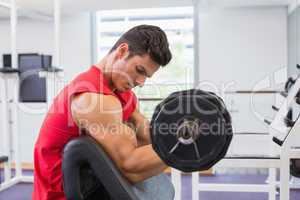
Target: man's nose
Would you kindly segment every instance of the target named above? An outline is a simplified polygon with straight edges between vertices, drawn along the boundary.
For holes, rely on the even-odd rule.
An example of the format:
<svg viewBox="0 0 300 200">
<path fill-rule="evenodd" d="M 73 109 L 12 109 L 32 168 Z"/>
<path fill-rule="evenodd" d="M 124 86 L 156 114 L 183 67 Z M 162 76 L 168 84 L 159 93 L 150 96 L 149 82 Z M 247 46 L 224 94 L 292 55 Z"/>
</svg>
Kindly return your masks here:
<svg viewBox="0 0 300 200">
<path fill-rule="evenodd" d="M 137 78 L 135 82 L 136 84 L 136 85 L 140 86 L 144 85 L 145 81 L 146 81 L 146 77 L 145 76 L 141 76 Z"/>
</svg>

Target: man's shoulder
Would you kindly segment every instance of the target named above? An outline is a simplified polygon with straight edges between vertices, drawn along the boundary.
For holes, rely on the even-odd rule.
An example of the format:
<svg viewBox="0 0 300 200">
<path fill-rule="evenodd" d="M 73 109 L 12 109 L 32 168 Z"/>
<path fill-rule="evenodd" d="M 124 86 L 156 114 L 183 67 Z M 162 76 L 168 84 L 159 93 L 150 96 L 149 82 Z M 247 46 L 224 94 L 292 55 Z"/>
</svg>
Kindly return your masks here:
<svg viewBox="0 0 300 200">
<path fill-rule="evenodd" d="M 106 82 L 102 76 L 100 70 L 99 70 L 92 66 L 92 67 L 87 70 L 76 75 L 73 80 L 72 79 L 68 85 L 70 91 L 77 90 L 79 91 L 100 93 L 108 95 L 112 94 L 112 92 L 108 86 L 107 86 Z"/>
</svg>

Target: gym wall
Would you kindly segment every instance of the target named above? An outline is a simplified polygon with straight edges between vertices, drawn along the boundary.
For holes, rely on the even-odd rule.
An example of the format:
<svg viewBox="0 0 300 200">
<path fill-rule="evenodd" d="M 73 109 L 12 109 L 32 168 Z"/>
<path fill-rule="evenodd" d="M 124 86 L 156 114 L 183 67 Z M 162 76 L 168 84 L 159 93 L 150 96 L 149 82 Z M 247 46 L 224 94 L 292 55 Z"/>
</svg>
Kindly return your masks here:
<svg viewBox="0 0 300 200">
<path fill-rule="evenodd" d="M 250 7 L 248 8 L 237 8 L 227 9 L 222 11 L 218 10 L 200 15 L 200 37 L 199 39 L 200 81 L 207 81 L 221 89 L 224 84 L 228 90 L 252 90 L 259 82 L 268 77 L 272 80 L 274 73 L 280 69 L 285 67 L 281 73 L 283 81 L 286 81 L 287 51 L 287 8 L 279 7 Z M 233 124 L 235 132 L 246 133 L 252 132 L 257 133 L 268 133 L 268 127 L 263 121 L 262 117 L 272 117 L 274 113 L 271 108 L 271 106 L 276 98 L 274 94 L 258 94 L 254 96 L 252 104 L 250 94 L 225 94 L 224 98 L 228 107 L 232 112 Z M 259 135 L 254 135 L 245 137 L 235 137 L 231 146 L 230 152 L 234 154 L 260 154 L 268 151 L 268 145 L 265 144 L 271 144 L 270 138 Z M 282 87 L 271 82 L 266 86 L 265 90 L 273 90 Z M 212 89 L 209 86 L 203 88 Z M 253 144 L 248 142 L 253 140 Z M 252 137 L 249 141 L 248 137 Z"/>
<path fill-rule="evenodd" d="M 86 69 L 91 63 L 90 59 L 91 59 L 90 53 L 91 49 L 90 44 L 90 13 L 85 13 L 62 18 L 61 31 L 61 43 L 62 47 L 61 52 L 61 66 L 58 66 L 64 70 L 65 83 L 74 77 L 74 75 Z M 53 21 L 46 21 L 26 19 L 19 18 L 17 30 L 17 46 L 18 52 L 27 53 L 35 52 L 45 54 L 53 54 Z M 19 116 L 19 125 L 18 127 L 21 146 L 20 149 L 23 162 L 30 163 L 33 161 L 33 151 L 34 143 L 45 114 L 46 104 L 44 103 L 20 103 Z M 10 32 L 9 20 L 0 20 L 0 55 L 10 52 Z M 0 140 L 3 138 L 2 131 L 0 131 Z M 2 68 L 2 57 L 1 55 L 0 64 Z M 0 155 L 2 151 L 2 146 L 0 146 Z M 2 130 L 2 125 L 0 122 L 0 130 Z M 2 109 L 0 105 L 0 113 Z M 0 117 L 0 121 L 2 121 L 1 116 Z"/>
</svg>

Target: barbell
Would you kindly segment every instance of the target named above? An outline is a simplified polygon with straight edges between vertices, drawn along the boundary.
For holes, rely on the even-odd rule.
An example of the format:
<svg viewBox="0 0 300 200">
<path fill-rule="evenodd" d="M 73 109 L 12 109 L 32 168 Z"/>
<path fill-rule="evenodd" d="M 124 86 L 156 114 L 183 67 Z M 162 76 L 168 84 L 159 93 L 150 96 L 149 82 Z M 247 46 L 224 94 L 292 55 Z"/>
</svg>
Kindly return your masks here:
<svg viewBox="0 0 300 200">
<path fill-rule="evenodd" d="M 182 171 L 187 172 L 199 171 L 206 170 L 210 168 L 225 156 L 231 142 L 233 134 L 230 115 L 222 99 L 214 93 L 196 89 L 175 92 L 170 95 L 164 100 L 156 106 L 150 124 L 150 132 L 153 148 L 159 156 L 167 165 Z"/>
</svg>

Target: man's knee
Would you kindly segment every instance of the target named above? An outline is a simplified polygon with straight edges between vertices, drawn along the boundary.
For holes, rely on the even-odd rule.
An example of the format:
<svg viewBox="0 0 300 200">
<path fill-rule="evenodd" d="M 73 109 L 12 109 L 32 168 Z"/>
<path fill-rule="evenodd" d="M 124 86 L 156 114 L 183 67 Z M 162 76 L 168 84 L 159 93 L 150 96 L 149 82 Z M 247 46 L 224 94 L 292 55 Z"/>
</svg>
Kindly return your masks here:
<svg viewBox="0 0 300 200">
<path fill-rule="evenodd" d="M 135 193 L 140 199 L 147 200 L 173 200 L 175 195 L 175 189 L 168 176 L 164 174 L 160 174 L 160 175 L 152 177 L 142 182 L 135 184 L 133 189 Z"/>
<path fill-rule="evenodd" d="M 169 177 L 165 174 L 159 174 L 161 175 L 157 176 L 157 183 L 158 187 L 162 190 L 160 191 L 161 195 L 164 195 L 165 199 L 169 200 L 173 200 L 175 196 L 175 189 Z"/>
</svg>

